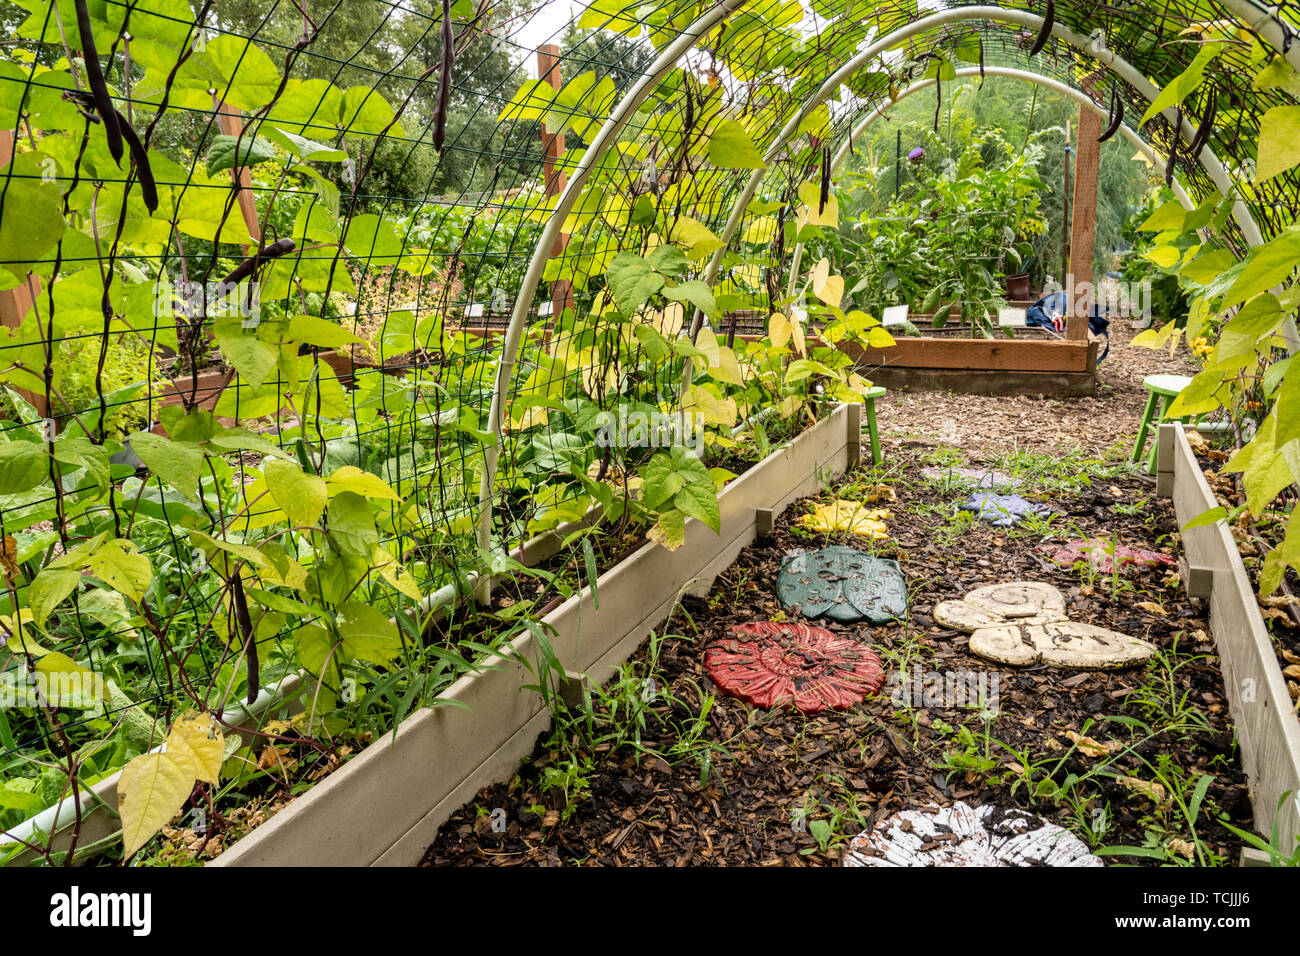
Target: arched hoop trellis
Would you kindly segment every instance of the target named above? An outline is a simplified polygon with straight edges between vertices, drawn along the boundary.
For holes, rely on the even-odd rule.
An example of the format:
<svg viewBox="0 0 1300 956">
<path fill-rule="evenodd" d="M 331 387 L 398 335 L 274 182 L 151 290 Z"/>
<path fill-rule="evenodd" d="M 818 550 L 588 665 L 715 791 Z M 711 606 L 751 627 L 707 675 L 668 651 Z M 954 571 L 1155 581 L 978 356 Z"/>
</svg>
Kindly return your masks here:
<svg viewBox="0 0 1300 956">
<path fill-rule="evenodd" d="M 505 404 L 530 307 L 555 242 L 588 177 L 631 116 L 703 36 L 749 1 L 725 0 L 695 20 L 661 51 L 643 77 L 621 100 L 584 153 L 550 215 L 535 246 L 514 303 L 495 380 L 488 425 L 489 435 L 479 493 L 478 544 L 485 552 L 491 548 L 492 495 L 497 472 Z M 900 27 L 868 45 L 827 78 L 783 128 L 766 151 L 765 160 L 771 165 L 795 134 L 802 122 L 855 74 L 881 54 L 914 37 L 947 25 L 977 20 L 1039 30 L 1045 20 L 1032 12 L 981 5 L 940 10 Z M 1154 83 L 1118 53 L 1056 21 L 1052 26 L 1051 35 L 1114 73 L 1150 103 L 1160 92 Z M 1284 54 L 1290 63 L 1300 69 L 1300 49 L 1287 43 L 1287 27 L 1270 12 L 1247 0 L 1223 0 L 1225 6 L 1248 22 L 1265 43 Z M 741 223 L 745 210 L 768 171 L 759 168 L 748 178 L 719 237 L 721 244 L 704 270 L 704 282 L 715 281 L 724 255 Z M 1192 158 L 1225 196 L 1234 193 L 1233 178 L 1208 143 Z M 1264 239 L 1248 207 L 1237 198 L 1232 213 L 1248 246 L 1261 245 Z M 1196 134 L 1194 126 L 1171 106 L 1161 114 L 1188 143 Z M 698 333 L 704 314 L 697 309 L 691 323 L 691 335 Z M 490 581 L 484 580 L 479 587 L 480 601 L 490 594 Z M 689 385 L 691 374 L 689 363 L 683 375 L 683 390 Z"/>
<path fill-rule="evenodd" d="M 1055 79 L 1033 71 L 1008 67 L 986 66 L 982 69 L 974 67 L 957 69 L 956 78 L 999 77 L 1019 80 L 1039 86 L 1071 99 L 1103 116 L 1108 116 L 1108 110 L 1085 93 Z M 831 161 L 831 175 L 835 174 L 849 155 L 851 143 L 860 137 L 876 122 L 884 117 L 896 105 L 911 96 L 934 87 L 936 80 L 929 78 L 917 81 L 899 92 L 892 101 L 874 109 L 852 127 L 851 133 L 840 146 Z M 1161 164 L 1165 159 L 1150 143 L 1126 123 L 1121 123 L 1118 132 L 1154 164 Z M 787 297 L 793 296 L 805 244 L 801 242 L 796 244 L 792 252 L 786 291 Z M 1189 210 L 1195 207 L 1196 203 L 1176 178 L 1171 187 L 1177 200 Z"/>
<path fill-rule="evenodd" d="M 943 11 L 898 29 L 866 47 L 830 76 L 782 130 L 764 157 L 769 164 L 775 160 L 809 114 L 846 83 L 852 76 L 882 53 L 919 34 L 940 26 L 964 21 L 992 21 L 1009 23 L 1033 29 L 1041 28 L 1045 20 L 1036 14 L 991 6 L 975 6 Z M 1158 88 L 1122 57 L 1062 24 L 1055 23 L 1052 34 L 1085 55 L 1093 58 L 1128 83 L 1150 103 L 1160 94 Z M 720 237 L 722 245 L 710 260 L 704 278 L 711 283 L 716 279 L 723 257 L 743 218 L 745 209 L 765 177 L 767 169 L 754 171 L 737 201 Z M 1211 147 L 1206 144 L 1194 158 L 1206 172 L 1219 190 L 1228 196 L 1233 190 L 1232 178 Z M 1263 237 L 1248 207 L 1239 199 L 1234 203 L 1233 214 L 1247 243 L 1252 246 L 1262 244 Z M 1190 143 L 1197 131 L 1185 117 L 1181 122 L 1181 135 Z M 1161 114 L 1172 124 L 1181 121 L 1178 112 L 1172 106 Z M 704 315 L 697 310 L 692 323 L 692 334 L 697 332 Z"/>
</svg>

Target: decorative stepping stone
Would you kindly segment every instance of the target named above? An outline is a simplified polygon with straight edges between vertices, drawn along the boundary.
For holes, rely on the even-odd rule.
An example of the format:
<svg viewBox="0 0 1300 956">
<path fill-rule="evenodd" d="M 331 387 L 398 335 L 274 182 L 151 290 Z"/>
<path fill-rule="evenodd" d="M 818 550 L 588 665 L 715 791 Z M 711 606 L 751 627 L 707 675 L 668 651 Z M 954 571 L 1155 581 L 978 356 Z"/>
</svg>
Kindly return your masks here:
<svg viewBox="0 0 1300 956">
<path fill-rule="evenodd" d="M 921 469 L 921 474 L 930 480 L 962 488 L 991 489 L 1000 487 L 1015 488 L 1019 486 L 1019 479 L 996 470 L 944 467 L 927 467 Z"/>
<path fill-rule="evenodd" d="M 1039 624 L 1010 624 L 980 628 L 972 633 L 969 644 L 970 652 L 990 660 L 1013 666 L 1028 666 L 1039 662 L 1050 667 L 1090 670 L 1106 670 L 1123 668 L 1144 662 L 1154 654 L 1156 648 L 1148 642 L 1084 622 L 1056 621 Z"/>
<path fill-rule="evenodd" d="M 1051 514 L 1051 510 L 1045 505 L 1032 502 L 1018 495 L 1001 495 L 988 492 L 974 492 L 968 500 L 959 506 L 960 510 L 975 512 L 977 516 L 998 527 L 1009 527 L 1032 515 L 1046 516 Z"/>
<path fill-rule="evenodd" d="M 933 615 L 936 622 L 946 627 L 971 633 L 981 628 L 999 626 L 1009 623 L 1036 624 L 1065 620 L 1065 601 L 1060 591 L 1049 585 L 1036 582 L 1017 581 L 981 587 L 970 592 L 961 600 L 944 601 L 936 605 Z"/>
<path fill-rule="evenodd" d="M 866 508 L 862 503 L 841 499 L 828 504 L 817 504 L 811 513 L 804 515 L 800 522 L 802 526 L 811 530 L 828 533 L 837 532 L 847 532 L 874 539 L 882 539 L 888 537 L 884 520 L 892 516 L 888 510 Z"/>
<path fill-rule="evenodd" d="M 900 811 L 851 840 L 841 865 L 848 867 L 1100 867 L 1104 865 L 1079 838 L 1064 829 L 1019 809 L 987 805 L 975 808 L 957 800 L 951 807 Z"/>
<path fill-rule="evenodd" d="M 983 627 L 997 626 L 1006 622 L 963 601 L 957 600 L 939 602 L 934 608 L 932 615 L 936 623 L 943 627 L 970 633 Z"/>
<path fill-rule="evenodd" d="M 1010 666 L 1027 666 L 1039 663 L 1053 667 L 1080 669 L 1116 669 L 1144 662 L 1155 653 L 1155 647 L 1148 642 L 1094 625 L 1066 620 L 1064 596 L 1055 587 L 1037 582 L 1011 582 L 982 587 L 969 592 L 963 600 L 939 602 L 934 609 L 933 618 L 939 625 L 971 633 L 969 648 L 973 654 Z"/>
<path fill-rule="evenodd" d="M 1113 542 L 1104 538 L 1073 539 L 1062 548 L 1044 547 L 1039 549 L 1051 555 L 1051 560 L 1056 564 L 1069 567 L 1082 560 L 1087 560 L 1093 569 L 1102 573 L 1112 573 L 1117 562 L 1120 567 L 1131 565 L 1141 567 L 1173 566 L 1177 561 L 1171 556 L 1150 550 L 1130 548 L 1124 545 L 1115 546 Z"/>
<path fill-rule="evenodd" d="M 986 586 L 973 590 L 966 595 L 965 602 L 994 616 L 1010 620 L 1046 617 L 1053 620 L 1065 619 L 1065 598 L 1057 588 L 1044 583 L 1021 581 Z"/>
<path fill-rule="evenodd" d="M 707 649 L 705 663 L 711 679 L 726 693 L 759 707 L 770 708 L 789 703 L 803 713 L 816 713 L 828 709 L 844 709 L 859 703 L 867 696 L 878 692 L 884 681 L 884 671 L 877 654 L 858 642 L 803 623 L 752 622 L 731 627 L 731 636 Z"/>
<path fill-rule="evenodd" d="M 866 620 L 873 624 L 884 624 L 906 615 L 907 584 L 896 560 L 876 558 L 856 549 L 837 545 L 811 552 L 792 555 L 785 559 L 777 578 L 776 589 L 779 599 L 788 607 L 797 608 L 808 619 L 826 618 L 845 623 Z"/>
</svg>

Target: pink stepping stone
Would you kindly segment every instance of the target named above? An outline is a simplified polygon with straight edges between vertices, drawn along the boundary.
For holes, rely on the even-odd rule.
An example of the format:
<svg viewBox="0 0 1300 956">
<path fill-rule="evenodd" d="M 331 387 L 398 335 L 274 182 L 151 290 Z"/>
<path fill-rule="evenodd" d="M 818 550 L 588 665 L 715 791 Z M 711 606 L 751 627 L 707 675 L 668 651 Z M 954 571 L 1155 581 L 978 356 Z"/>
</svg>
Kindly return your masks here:
<svg viewBox="0 0 1300 956">
<path fill-rule="evenodd" d="M 1175 559 L 1168 555 L 1144 549 L 1134 549 L 1124 545 L 1112 546 L 1112 542 L 1104 538 L 1096 537 L 1088 539 L 1079 539 L 1071 541 L 1062 548 L 1046 547 L 1040 550 L 1051 553 L 1051 560 L 1059 565 L 1072 566 L 1079 561 L 1087 560 L 1097 572 L 1111 573 L 1117 560 L 1120 567 L 1131 565 L 1142 567 L 1172 566 L 1176 564 Z"/>
</svg>

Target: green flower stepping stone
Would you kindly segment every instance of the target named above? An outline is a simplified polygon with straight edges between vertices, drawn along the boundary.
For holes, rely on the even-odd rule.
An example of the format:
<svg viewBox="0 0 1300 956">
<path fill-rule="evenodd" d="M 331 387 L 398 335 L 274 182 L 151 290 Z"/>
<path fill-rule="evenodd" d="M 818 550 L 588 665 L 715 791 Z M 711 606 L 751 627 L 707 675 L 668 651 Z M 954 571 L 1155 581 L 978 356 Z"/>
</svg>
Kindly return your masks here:
<svg viewBox="0 0 1300 956">
<path fill-rule="evenodd" d="M 884 624 L 904 616 L 907 608 L 907 584 L 896 560 L 873 557 L 861 551 L 844 546 L 832 546 L 815 551 L 792 555 L 786 558 L 778 575 L 776 589 L 779 599 L 788 607 L 797 609 L 808 619 L 826 618 L 843 623 L 852 623 L 865 620 L 873 624 Z"/>
</svg>

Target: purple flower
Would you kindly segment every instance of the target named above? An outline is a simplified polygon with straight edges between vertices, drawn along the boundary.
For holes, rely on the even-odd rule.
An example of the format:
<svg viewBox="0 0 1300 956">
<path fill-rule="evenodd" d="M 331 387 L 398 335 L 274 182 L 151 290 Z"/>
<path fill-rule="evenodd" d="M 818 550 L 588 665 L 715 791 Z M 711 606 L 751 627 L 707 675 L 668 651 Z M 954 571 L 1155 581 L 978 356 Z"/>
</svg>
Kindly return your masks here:
<svg viewBox="0 0 1300 956">
<path fill-rule="evenodd" d="M 922 147 L 916 147 L 907 154 L 907 158 L 913 163 L 919 163 L 924 159 L 925 151 Z"/>
</svg>

